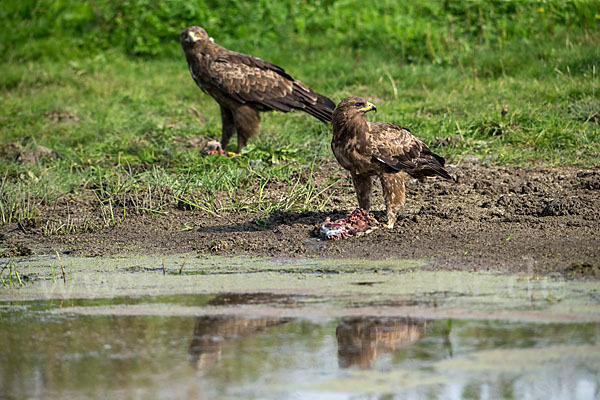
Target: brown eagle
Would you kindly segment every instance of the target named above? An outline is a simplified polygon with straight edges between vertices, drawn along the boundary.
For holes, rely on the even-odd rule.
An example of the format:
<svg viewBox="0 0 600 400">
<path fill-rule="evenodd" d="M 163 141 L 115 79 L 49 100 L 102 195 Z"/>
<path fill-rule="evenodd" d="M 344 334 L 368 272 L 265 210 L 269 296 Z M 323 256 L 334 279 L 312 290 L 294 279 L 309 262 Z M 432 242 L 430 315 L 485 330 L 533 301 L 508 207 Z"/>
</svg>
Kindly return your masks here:
<svg viewBox="0 0 600 400">
<path fill-rule="evenodd" d="M 245 146 L 249 138 L 257 132 L 260 121 L 259 111 L 278 111 L 286 113 L 293 110 L 301 110 L 324 122 L 330 122 L 335 104 L 328 98 L 315 92 L 303 83 L 293 78 L 279 66 L 252 56 L 232 51 L 215 44 L 202 27 L 192 26 L 183 30 L 180 36 L 180 41 L 193 79 L 202 90 L 212 96 L 220 105 L 222 124 L 221 148 L 225 149 L 234 131 L 237 131 L 237 153 Z"/>
<path fill-rule="evenodd" d="M 452 179 L 444 167 L 445 160 L 431 151 L 421 140 L 413 135 L 408 129 L 392 123 L 370 122 L 365 119 L 364 114 L 369 111 L 377 109 L 374 105 L 359 97 L 349 97 L 342 100 L 335 109 L 333 115 L 333 136 L 331 145 L 334 155 L 342 167 L 350 171 L 360 208 L 369 210 L 371 203 L 372 175 L 378 175 L 381 180 L 388 220 L 387 227 L 392 228 L 396 220 L 396 213 L 405 200 L 405 187 L 404 182 L 408 174 L 419 179 L 437 175 L 447 179 Z"/>
</svg>

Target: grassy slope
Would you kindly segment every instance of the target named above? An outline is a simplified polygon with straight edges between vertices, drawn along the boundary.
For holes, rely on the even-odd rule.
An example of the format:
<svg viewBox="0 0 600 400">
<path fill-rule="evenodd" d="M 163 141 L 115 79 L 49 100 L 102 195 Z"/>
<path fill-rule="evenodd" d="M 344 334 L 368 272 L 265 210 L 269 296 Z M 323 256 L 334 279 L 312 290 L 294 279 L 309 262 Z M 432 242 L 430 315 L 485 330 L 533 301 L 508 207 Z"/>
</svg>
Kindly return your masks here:
<svg viewBox="0 0 600 400">
<path fill-rule="evenodd" d="M 0 143 L 17 142 L 32 150 L 38 144 L 60 151 L 62 157 L 31 166 L 0 158 L 0 209 L 2 222 L 34 215 L 40 202 L 51 202 L 64 193 L 93 193 L 103 204 L 110 203 L 120 196 L 158 187 L 167 188 L 150 199 L 132 201 L 137 211 L 154 210 L 181 199 L 213 212 L 226 208 L 268 211 L 279 208 L 304 209 L 327 208 L 326 200 L 315 204 L 313 194 L 328 187 L 313 188 L 308 181 L 290 186 L 290 197 L 284 203 L 244 197 L 244 188 L 254 188 L 274 177 L 283 179 L 296 176 L 296 172 L 331 157 L 329 127 L 303 113 L 263 114 L 262 134 L 251 142 L 242 158 L 205 157 L 199 150 L 185 145 L 187 140 L 197 135 L 220 138 L 220 119 L 217 104 L 193 85 L 183 56 L 153 59 L 128 57 L 114 49 L 71 58 L 7 61 L 1 65 Z M 597 167 L 600 158 L 599 37 L 586 31 L 576 36 L 556 34 L 543 41 L 515 41 L 460 56 L 460 49 L 449 49 L 447 59 L 408 63 L 405 58 L 365 46 L 337 47 L 318 43 L 295 48 L 294 43 L 276 47 L 239 41 L 228 45 L 284 66 L 292 75 L 337 101 L 348 95 L 364 95 L 377 105 L 379 112 L 370 118 L 402 124 L 429 143 L 437 137 L 457 135 L 458 144 L 435 150 L 455 163 L 472 154 L 488 162 L 502 164 Z M 64 110 L 82 118 L 53 123 L 49 113 Z M 508 114 L 501 116 L 502 105 L 508 106 Z M 227 201 L 215 203 L 215 199 L 224 197 Z"/>
</svg>

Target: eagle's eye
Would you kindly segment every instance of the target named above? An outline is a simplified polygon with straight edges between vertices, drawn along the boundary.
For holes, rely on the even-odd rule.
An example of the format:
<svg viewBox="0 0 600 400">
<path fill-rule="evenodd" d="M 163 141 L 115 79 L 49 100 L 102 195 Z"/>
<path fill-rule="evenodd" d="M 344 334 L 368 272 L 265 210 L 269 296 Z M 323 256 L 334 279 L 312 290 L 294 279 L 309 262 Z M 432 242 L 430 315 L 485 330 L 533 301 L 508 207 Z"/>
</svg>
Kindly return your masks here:
<svg viewBox="0 0 600 400">
<path fill-rule="evenodd" d="M 355 105 L 357 106 L 355 107 L 359 107 L 361 108 L 365 106 L 365 104 L 361 102 L 357 102 Z"/>
</svg>

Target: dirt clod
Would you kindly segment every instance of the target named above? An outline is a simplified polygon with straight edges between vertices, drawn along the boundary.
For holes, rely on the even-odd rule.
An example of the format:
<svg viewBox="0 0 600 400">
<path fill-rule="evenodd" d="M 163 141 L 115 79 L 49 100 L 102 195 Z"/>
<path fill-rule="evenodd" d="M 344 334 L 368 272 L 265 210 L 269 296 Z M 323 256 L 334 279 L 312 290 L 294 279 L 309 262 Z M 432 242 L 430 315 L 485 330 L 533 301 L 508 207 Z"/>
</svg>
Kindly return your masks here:
<svg viewBox="0 0 600 400">
<path fill-rule="evenodd" d="M 56 159 L 61 155 L 56 151 L 44 146 L 38 145 L 32 150 L 25 149 L 20 143 L 14 142 L 10 142 L 0 146 L 0 158 L 2 158 L 11 161 L 17 161 L 22 164 L 31 165 L 38 163 L 47 158 Z"/>
<path fill-rule="evenodd" d="M 76 122 L 80 122 L 82 119 L 82 117 L 75 113 L 69 111 L 61 110 L 53 110 L 46 113 L 47 118 L 53 123 Z"/>
</svg>

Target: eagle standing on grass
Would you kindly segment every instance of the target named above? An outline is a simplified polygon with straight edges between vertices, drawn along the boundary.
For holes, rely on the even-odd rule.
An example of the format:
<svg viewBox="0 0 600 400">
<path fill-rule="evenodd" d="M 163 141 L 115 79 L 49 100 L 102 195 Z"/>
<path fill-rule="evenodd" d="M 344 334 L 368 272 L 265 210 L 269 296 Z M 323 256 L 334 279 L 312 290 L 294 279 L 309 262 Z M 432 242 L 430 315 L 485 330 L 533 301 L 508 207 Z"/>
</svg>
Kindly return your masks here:
<svg viewBox="0 0 600 400">
<path fill-rule="evenodd" d="M 301 82 L 293 78 L 279 66 L 248 55 L 228 50 L 214 43 L 202 27 L 192 26 L 183 30 L 180 36 L 180 42 L 186 57 L 191 75 L 198 86 L 205 92 L 212 96 L 220 105 L 222 121 L 222 130 L 221 149 L 225 149 L 233 133 L 237 131 L 237 152 L 239 153 L 250 137 L 256 133 L 260 122 L 259 111 L 278 111 L 286 113 L 293 110 L 301 110 L 326 123 L 331 121 L 335 104 L 329 98 L 317 93 Z"/>
<path fill-rule="evenodd" d="M 396 220 L 396 213 L 405 200 L 405 179 L 410 175 L 420 180 L 428 176 L 440 176 L 446 179 L 452 179 L 444 168 L 445 160 L 431 151 L 424 143 L 407 129 L 392 123 L 370 122 L 365 119 L 364 114 L 369 111 L 377 109 L 374 105 L 359 97 L 349 97 L 342 100 L 335 109 L 333 115 L 333 127 L 332 150 L 339 164 L 350 172 L 358 199 L 359 207 L 368 211 L 371 204 L 372 176 L 377 175 L 381 180 L 387 214 L 387 228 L 393 228 Z"/>
</svg>

